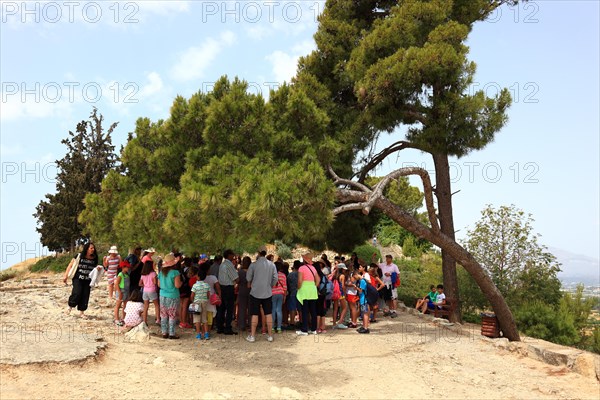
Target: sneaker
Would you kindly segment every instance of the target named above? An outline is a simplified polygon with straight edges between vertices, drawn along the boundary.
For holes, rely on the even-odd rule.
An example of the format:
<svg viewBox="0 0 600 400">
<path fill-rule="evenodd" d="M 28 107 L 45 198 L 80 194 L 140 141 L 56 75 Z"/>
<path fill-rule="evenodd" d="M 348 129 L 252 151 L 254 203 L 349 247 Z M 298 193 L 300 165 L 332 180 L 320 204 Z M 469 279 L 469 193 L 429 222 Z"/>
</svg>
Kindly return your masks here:
<svg viewBox="0 0 600 400">
<path fill-rule="evenodd" d="M 270 336 L 267 336 L 267 341 L 269 342 L 273 342 L 274 339 L 272 335 L 268 335 Z"/>
<path fill-rule="evenodd" d="M 115 325 L 120 327 L 124 326 L 124 322 L 123 321 L 115 320 L 114 323 Z"/>
<path fill-rule="evenodd" d="M 392 312 L 390 316 L 391 318 L 395 318 L 399 316 L 397 314 L 396 312 Z"/>
<path fill-rule="evenodd" d="M 196 335 L 196 339 L 202 340 L 202 338 L 203 338 L 201 333 L 197 333 Z"/>
<path fill-rule="evenodd" d="M 348 329 L 348 326 L 347 326 L 343 324 L 339 324 L 335 326 L 338 329 Z"/>
<path fill-rule="evenodd" d="M 300 330 L 299 330 L 295 332 L 297 333 L 296 334 L 299 336 L 306 336 L 309 334 L 306 332 L 304 332 Z"/>
<path fill-rule="evenodd" d="M 282 333 L 282 328 L 277 328 L 276 331 L 276 333 L 280 333 L 278 334 Z"/>
<path fill-rule="evenodd" d="M 207 340 L 211 339 L 210 338 L 210 336 L 208 332 L 207 331 L 204 335 L 204 339 Z"/>
<path fill-rule="evenodd" d="M 366 330 L 364 327 L 361 327 L 358 332 L 358 333 L 363 334 L 369 334 L 370 332 L 371 331 L 367 328 Z"/>
<path fill-rule="evenodd" d="M 389 316 L 391 315 L 390 311 L 384 311 L 383 314 L 383 316 Z"/>
<path fill-rule="evenodd" d="M 317 331 L 313 331 L 309 330 L 308 333 L 309 334 L 313 335 L 317 335 Z"/>
<path fill-rule="evenodd" d="M 251 343 L 255 342 L 255 337 L 251 335 L 250 335 L 246 337 L 246 340 Z"/>
</svg>

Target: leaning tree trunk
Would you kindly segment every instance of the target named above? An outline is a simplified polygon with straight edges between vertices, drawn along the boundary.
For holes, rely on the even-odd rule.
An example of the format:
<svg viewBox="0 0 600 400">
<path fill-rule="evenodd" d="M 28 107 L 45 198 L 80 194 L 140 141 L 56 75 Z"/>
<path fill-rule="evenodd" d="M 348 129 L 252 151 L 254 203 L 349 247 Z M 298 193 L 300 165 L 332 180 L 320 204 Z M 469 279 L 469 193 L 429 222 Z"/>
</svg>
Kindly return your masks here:
<svg viewBox="0 0 600 400">
<path fill-rule="evenodd" d="M 448 154 L 432 154 L 435 167 L 435 171 L 436 187 L 434 192 L 437 198 L 438 212 L 441 232 L 454 241 L 455 241 L 455 232 L 453 220 L 451 185 L 449 167 Z M 456 269 L 456 262 L 448 250 L 442 249 L 442 268 L 443 274 L 444 290 L 448 298 L 456 301 L 457 305 L 459 301 L 459 296 L 458 283 Z M 450 322 L 462 321 L 460 307 L 455 307 L 454 311 L 450 316 Z"/>
<path fill-rule="evenodd" d="M 345 211 L 361 209 L 372 206 L 378 208 L 393 220 L 404 228 L 420 237 L 425 239 L 436 245 L 446 252 L 463 266 L 472 276 L 490 303 L 498 319 L 500 327 L 505 337 L 512 341 L 520 341 L 520 336 L 513 315 L 500 292 L 481 266 L 469 252 L 445 234 L 435 229 L 430 229 L 418 221 L 400 207 L 391 202 L 383 196 L 371 196 L 372 192 L 363 185 L 353 185 L 360 186 L 362 191 L 343 189 L 337 189 L 336 198 L 342 203 L 354 203 L 341 206 L 334 210 L 334 215 Z M 351 183 L 343 180 L 337 180 L 343 183 Z"/>
</svg>

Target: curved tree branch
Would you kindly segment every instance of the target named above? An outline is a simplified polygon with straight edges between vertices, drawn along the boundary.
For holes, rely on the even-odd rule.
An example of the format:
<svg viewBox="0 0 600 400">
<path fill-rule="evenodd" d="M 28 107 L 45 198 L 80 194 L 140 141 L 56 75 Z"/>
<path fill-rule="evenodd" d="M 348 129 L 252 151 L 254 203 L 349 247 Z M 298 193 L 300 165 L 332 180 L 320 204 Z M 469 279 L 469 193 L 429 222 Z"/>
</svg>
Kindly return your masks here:
<svg viewBox="0 0 600 400">
<path fill-rule="evenodd" d="M 344 184 L 349 186 L 353 186 L 361 190 L 366 193 L 371 192 L 371 189 L 362 183 L 347 179 L 340 178 L 335 172 L 329 164 L 328 166 L 328 170 L 331 175 L 334 179 L 334 184 L 337 185 Z"/>
<path fill-rule="evenodd" d="M 397 179 L 398 177 L 412 175 L 419 175 L 422 181 L 424 190 L 425 202 L 431 227 L 434 233 L 438 233 L 440 229 L 434 206 L 431 181 L 428 173 L 425 169 L 417 167 L 409 167 L 396 170 L 387 175 L 375 186 L 368 202 L 368 207 L 365 209 L 368 213 L 377 199 L 383 197 L 383 192 L 386 186 L 393 180 Z"/>
<path fill-rule="evenodd" d="M 500 292 L 478 262 L 468 251 L 442 232 L 435 233 L 407 212 L 383 196 L 379 196 L 375 201 L 374 205 L 401 226 L 419 237 L 427 240 L 446 251 L 467 270 L 474 279 L 494 309 L 504 336 L 512 341 L 519 341 L 520 337 L 513 315 Z M 357 209 L 358 205 L 363 203 L 369 198 L 369 194 L 362 191 L 338 189 L 335 196 L 340 203 L 354 203 L 348 209 Z"/>
<path fill-rule="evenodd" d="M 367 174 L 375 168 L 389 156 L 389 155 L 406 148 L 416 148 L 412 143 L 405 141 L 399 141 L 395 143 L 384 149 L 374 156 L 360 171 L 358 175 L 358 182 L 364 182 Z"/>
</svg>

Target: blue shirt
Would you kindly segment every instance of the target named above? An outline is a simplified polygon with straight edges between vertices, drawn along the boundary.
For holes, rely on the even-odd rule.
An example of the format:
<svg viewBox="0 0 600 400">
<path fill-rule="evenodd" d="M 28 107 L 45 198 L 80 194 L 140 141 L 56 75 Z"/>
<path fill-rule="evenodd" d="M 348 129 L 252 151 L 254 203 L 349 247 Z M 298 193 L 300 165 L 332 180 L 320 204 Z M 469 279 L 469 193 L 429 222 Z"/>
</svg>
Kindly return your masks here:
<svg viewBox="0 0 600 400">
<path fill-rule="evenodd" d="M 180 297 L 179 289 L 175 287 L 174 281 L 176 277 L 180 275 L 179 271 L 173 269 L 168 272 L 166 276 L 161 272 L 158 275 L 159 280 L 160 284 L 160 296 L 168 298 L 176 299 Z"/>
<path fill-rule="evenodd" d="M 360 304 L 362 305 L 367 304 L 366 296 L 367 284 L 366 280 L 365 279 L 361 279 L 359 282 L 359 288 L 361 289 L 360 294 Z"/>
</svg>

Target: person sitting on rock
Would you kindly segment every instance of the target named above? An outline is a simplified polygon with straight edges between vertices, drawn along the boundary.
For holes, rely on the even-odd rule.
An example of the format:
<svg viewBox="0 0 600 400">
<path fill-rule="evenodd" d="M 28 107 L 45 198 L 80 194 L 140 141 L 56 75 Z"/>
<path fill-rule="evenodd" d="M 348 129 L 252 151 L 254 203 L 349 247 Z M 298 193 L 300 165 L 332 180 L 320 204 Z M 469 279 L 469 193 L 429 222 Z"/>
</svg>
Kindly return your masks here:
<svg viewBox="0 0 600 400">
<path fill-rule="evenodd" d="M 430 292 L 425 296 L 421 299 L 418 299 L 415 307 L 418 311 L 422 308 L 423 304 L 427 304 L 430 300 L 435 303 L 437 295 L 437 293 L 435 285 L 430 285 Z"/>
<path fill-rule="evenodd" d="M 422 313 L 425 313 L 427 309 L 434 310 L 436 306 L 439 309 L 443 308 L 441 307 L 446 304 L 446 301 L 444 291 L 444 287 L 442 284 L 438 284 L 440 285 L 437 285 L 437 295 L 435 301 L 431 301 L 431 299 L 425 304 L 422 307 Z"/>
</svg>

